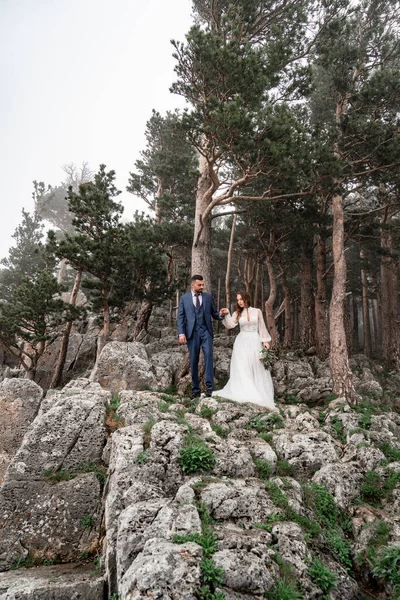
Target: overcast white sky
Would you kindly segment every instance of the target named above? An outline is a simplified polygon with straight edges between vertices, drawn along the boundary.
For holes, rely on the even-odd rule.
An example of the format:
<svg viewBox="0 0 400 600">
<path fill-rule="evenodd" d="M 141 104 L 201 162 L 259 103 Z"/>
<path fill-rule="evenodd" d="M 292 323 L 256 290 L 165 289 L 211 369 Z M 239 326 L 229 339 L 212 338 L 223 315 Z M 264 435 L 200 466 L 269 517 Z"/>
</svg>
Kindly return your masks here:
<svg viewBox="0 0 400 600">
<path fill-rule="evenodd" d="M 1 187 L 0 258 L 5 257 L 12 242 L 11 236 L 21 220 L 21 209 L 32 210 L 32 180 L 37 180 L 56 186 L 65 178 L 61 166 L 72 161 L 78 165 L 86 160 L 95 172 L 101 162 L 117 173 L 117 186 L 124 192 L 118 197 L 124 201 L 126 216 L 130 216 L 136 208 L 143 209 L 143 204 L 125 191 L 129 174 L 145 145 L 144 130 L 153 108 L 161 112 L 183 106 L 183 100 L 168 91 L 175 78 L 171 39 L 183 40 L 192 22 L 190 0 L 0 0 L 0 183 Z"/>
</svg>

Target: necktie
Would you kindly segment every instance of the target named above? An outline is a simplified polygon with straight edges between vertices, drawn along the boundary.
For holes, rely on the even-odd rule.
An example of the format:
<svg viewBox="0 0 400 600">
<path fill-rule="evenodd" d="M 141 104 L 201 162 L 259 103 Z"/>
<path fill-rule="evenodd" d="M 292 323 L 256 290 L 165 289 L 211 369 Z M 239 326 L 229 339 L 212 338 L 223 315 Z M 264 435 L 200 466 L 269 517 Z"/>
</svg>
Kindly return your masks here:
<svg viewBox="0 0 400 600">
<path fill-rule="evenodd" d="M 200 294 L 195 293 L 195 299 L 196 297 L 195 303 L 196 309 L 199 309 L 200 308 L 199 295 Z"/>
</svg>

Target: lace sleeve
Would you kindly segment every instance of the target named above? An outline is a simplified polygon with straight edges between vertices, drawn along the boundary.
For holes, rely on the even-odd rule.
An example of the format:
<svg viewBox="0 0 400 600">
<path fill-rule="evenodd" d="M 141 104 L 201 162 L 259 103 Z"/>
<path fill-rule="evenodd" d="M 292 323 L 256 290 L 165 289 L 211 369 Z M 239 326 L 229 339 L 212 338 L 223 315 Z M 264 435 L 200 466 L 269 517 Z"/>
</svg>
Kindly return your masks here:
<svg viewBox="0 0 400 600">
<path fill-rule="evenodd" d="M 257 309 L 258 313 L 258 329 L 260 336 L 262 342 L 269 342 L 271 341 L 271 337 L 267 329 L 266 328 L 262 313 L 260 309 Z"/>
<path fill-rule="evenodd" d="M 232 316 L 229 314 L 225 315 L 222 322 L 227 329 L 232 329 L 237 326 L 238 323 L 236 310 Z"/>
</svg>

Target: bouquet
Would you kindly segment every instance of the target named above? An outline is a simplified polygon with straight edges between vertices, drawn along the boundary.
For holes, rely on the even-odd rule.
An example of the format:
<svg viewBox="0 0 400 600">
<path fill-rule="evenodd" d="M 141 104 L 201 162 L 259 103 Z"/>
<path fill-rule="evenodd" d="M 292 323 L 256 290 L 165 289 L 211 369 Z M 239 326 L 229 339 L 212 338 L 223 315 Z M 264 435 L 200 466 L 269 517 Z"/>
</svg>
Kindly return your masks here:
<svg viewBox="0 0 400 600">
<path fill-rule="evenodd" d="M 271 350 L 267 350 L 264 346 L 260 351 L 259 356 L 260 360 L 262 363 L 265 369 L 270 370 L 277 357 L 276 358 L 276 354 Z"/>
</svg>

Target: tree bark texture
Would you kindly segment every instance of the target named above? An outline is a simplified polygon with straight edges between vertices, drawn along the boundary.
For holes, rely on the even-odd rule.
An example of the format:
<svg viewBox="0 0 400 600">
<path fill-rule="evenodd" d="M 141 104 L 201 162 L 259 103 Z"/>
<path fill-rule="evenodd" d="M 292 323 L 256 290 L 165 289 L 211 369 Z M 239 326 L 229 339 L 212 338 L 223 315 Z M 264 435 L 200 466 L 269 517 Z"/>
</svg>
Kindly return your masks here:
<svg viewBox="0 0 400 600">
<path fill-rule="evenodd" d="M 277 289 L 276 278 L 272 261 L 271 256 L 267 256 L 266 262 L 269 279 L 269 294 L 268 298 L 265 303 L 265 308 L 267 324 L 267 328 L 271 336 L 271 344 L 272 348 L 277 348 L 279 344 L 280 336 L 278 330 L 276 326 L 274 315 L 274 306 L 276 298 L 277 293 Z"/>
<path fill-rule="evenodd" d="M 316 272 L 317 290 L 315 300 L 315 324 L 316 322 L 315 337 L 318 357 L 323 361 L 329 356 L 329 333 L 327 313 L 327 294 L 326 271 L 326 239 L 318 234 L 316 242 L 317 266 Z"/>
<path fill-rule="evenodd" d="M 359 401 L 353 386 L 351 371 L 349 365 L 345 326 L 344 307 L 346 296 L 345 284 L 346 280 L 346 267 L 344 237 L 344 223 L 343 196 L 339 193 L 335 193 L 332 199 L 332 214 L 333 220 L 332 243 L 334 270 L 332 296 L 330 304 L 330 365 L 334 392 L 339 397 L 344 397 L 347 401 L 354 402 Z"/>
<path fill-rule="evenodd" d="M 191 267 L 192 271 L 191 275 L 195 274 L 199 274 L 203 276 L 206 291 L 211 292 L 211 220 L 209 217 L 203 218 L 203 214 L 211 200 L 214 187 L 209 171 L 209 166 L 205 157 L 201 155 L 199 161 L 200 176 L 199 177 L 196 198 L 195 221 L 194 236 L 192 248 L 192 258 Z"/>
<path fill-rule="evenodd" d="M 400 364 L 400 353 L 398 299 L 398 276 L 397 269 L 392 257 L 392 234 L 388 225 L 391 219 L 388 209 L 385 214 L 381 229 L 381 247 L 382 251 L 381 262 L 381 315 L 382 337 L 382 350 L 384 359 L 389 366 L 393 368 L 399 368 Z"/>
<path fill-rule="evenodd" d="M 226 307 L 231 311 L 231 289 L 230 282 L 232 261 L 233 249 L 237 217 L 236 213 L 233 217 L 228 250 L 227 265 L 226 269 L 225 284 L 226 303 Z"/>
<path fill-rule="evenodd" d="M 148 300 L 143 300 L 142 302 L 134 329 L 133 334 L 133 341 L 136 341 L 142 331 L 147 331 L 149 321 L 153 307 L 153 303 Z"/>
<path fill-rule="evenodd" d="M 60 352 L 53 376 L 50 384 L 50 388 L 55 388 L 62 384 L 62 377 L 66 359 L 68 348 L 70 335 L 72 327 L 72 321 L 68 321 L 65 326 L 62 337 Z M 72 306 L 76 306 L 77 298 L 81 283 L 82 277 L 82 271 L 78 271 L 76 274 L 74 283 L 69 302 Z"/>
<path fill-rule="evenodd" d="M 369 308 L 368 285 L 368 281 L 367 272 L 365 264 L 366 258 L 366 253 L 364 248 L 360 248 L 361 270 L 361 276 L 362 298 L 363 329 L 363 351 L 365 355 L 370 359 L 372 355 L 371 334 L 370 313 Z"/>
<path fill-rule="evenodd" d="M 314 345 L 314 315 L 315 305 L 313 293 L 312 270 L 313 270 L 312 255 L 303 249 L 301 264 L 301 296 L 300 319 L 300 340 L 303 345 L 307 347 L 310 347 Z"/>
</svg>

